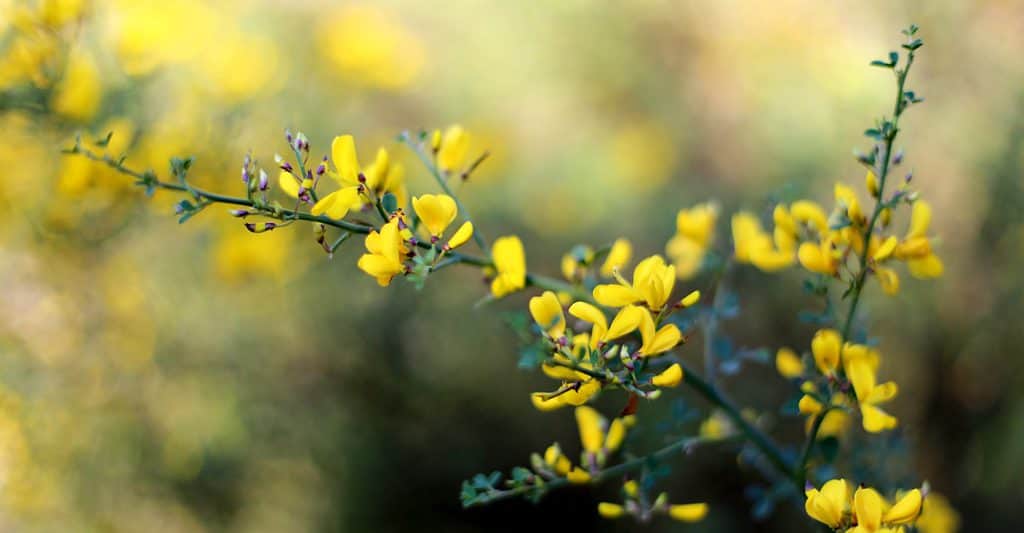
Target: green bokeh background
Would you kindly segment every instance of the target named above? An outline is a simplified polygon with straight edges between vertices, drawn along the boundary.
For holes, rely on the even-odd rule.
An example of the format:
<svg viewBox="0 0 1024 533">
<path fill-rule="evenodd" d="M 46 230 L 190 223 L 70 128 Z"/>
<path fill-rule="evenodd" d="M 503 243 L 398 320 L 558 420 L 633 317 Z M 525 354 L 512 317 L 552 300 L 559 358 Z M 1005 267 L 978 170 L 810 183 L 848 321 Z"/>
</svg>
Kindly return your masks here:
<svg viewBox="0 0 1024 533">
<path fill-rule="evenodd" d="M 886 359 L 886 374 L 902 386 L 893 405 L 911 458 L 890 467 L 949 496 L 969 531 L 1001 530 L 1013 526 L 1024 497 L 1024 396 L 1019 352 L 1024 226 L 1024 62 L 1024 5 L 1014 1 L 828 3 L 788 0 L 770 5 L 751 2 L 388 2 L 361 4 L 310 2 L 227 2 L 202 6 L 200 11 L 272 46 L 272 57 L 248 48 L 207 70 L 205 57 L 226 46 L 229 32 L 180 28 L 189 39 L 203 39 L 200 54 L 167 61 L 143 75 L 126 75 L 118 48 L 120 3 L 94 2 L 85 21 L 63 34 L 72 49 L 88 52 L 102 71 L 103 101 L 93 114 L 79 120 L 5 106 L 2 112 L 0 202 L 6 212 L 0 237 L 0 463 L 5 471 L 0 526 L 27 531 L 413 531 L 638 530 L 637 524 L 601 521 L 594 510 L 597 501 L 615 497 L 617 487 L 563 489 L 536 505 L 516 501 L 464 512 L 458 502 L 459 483 L 476 472 L 511 468 L 554 441 L 576 445 L 572 412 L 537 413 L 527 394 L 551 385 L 543 375 L 517 370 L 517 337 L 502 321 L 503 312 L 525 310 L 526 293 L 476 308 L 487 287 L 474 269 L 451 269 L 429 280 L 422 293 L 403 282 L 383 290 L 354 266 L 361 249 L 354 239 L 328 261 L 305 225 L 254 237 L 216 207 L 179 228 L 166 192 L 151 199 L 98 173 L 86 190 L 61 191 L 68 168 L 59 151 L 79 131 L 101 135 L 112 118 L 128 118 L 138 130 L 126 163 L 165 172 L 166 155 L 196 155 L 195 176 L 205 188 L 240 194 L 237 167 L 248 149 L 269 167 L 286 127 L 305 132 L 319 155 L 336 134 L 353 133 L 366 160 L 379 143 L 403 155 L 413 192 L 435 192 L 427 174 L 392 140 L 398 131 L 462 123 L 473 133 L 473 148 L 494 154 L 460 192 L 486 235 L 520 234 L 531 270 L 556 276 L 560 256 L 576 243 L 603 244 L 627 236 L 640 256 L 662 252 L 678 209 L 711 199 L 722 204 L 719 244 L 728 244 L 727 215 L 739 208 L 764 209 L 776 198 L 810 197 L 829 204 L 835 180 L 859 187 L 864 175 L 850 153 L 875 118 L 891 109 L 891 74 L 866 65 L 897 46 L 900 28 L 917 22 L 925 42 L 909 84 L 927 100 L 907 113 L 900 142 L 918 189 L 932 202 L 946 275 L 935 283 L 903 279 L 903 291 L 892 299 L 870 286 L 864 308 Z M 678 459 L 666 488 L 675 501 L 710 501 L 713 512 L 699 525 L 655 521 L 648 530 L 790 531 L 803 525 L 801 509 L 783 507 L 765 522 L 753 522 L 745 489 L 762 477 L 736 463 L 735 449 L 718 445 Z M 802 276 L 795 270 L 777 276 L 741 268 L 727 281 L 742 303 L 742 315 L 726 327 L 740 345 L 807 347 L 813 329 L 795 318 L 814 301 L 799 290 Z M 752 366 L 723 382 L 740 404 L 773 412 L 792 392 L 771 368 Z M 363 41 L 373 65 L 355 67 L 334 60 L 325 34 L 369 28 L 340 47 L 342 57 Z M 794 443 L 800 440 L 800 421 L 781 417 L 774 433 Z M 224 77 L 251 80 L 241 95 L 223 96 Z M 0 28 L 9 31 L 16 7 L 4 5 Z M 698 363 L 700 342 L 681 352 Z M 650 426 L 641 441 L 656 445 L 659 437 Z M 703 408 L 692 392 L 672 392 Z"/>
</svg>

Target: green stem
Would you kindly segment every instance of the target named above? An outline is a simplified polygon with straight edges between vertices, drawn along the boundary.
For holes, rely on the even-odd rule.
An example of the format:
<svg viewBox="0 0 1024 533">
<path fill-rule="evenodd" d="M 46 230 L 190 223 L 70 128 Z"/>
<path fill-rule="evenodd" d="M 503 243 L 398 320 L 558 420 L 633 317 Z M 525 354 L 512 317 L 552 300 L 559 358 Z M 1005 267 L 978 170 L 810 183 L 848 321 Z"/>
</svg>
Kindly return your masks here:
<svg viewBox="0 0 1024 533">
<path fill-rule="evenodd" d="M 884 139 L 884 148 L 880 154 L 880 161 L 876 159 L 879 183 L 875 206 L 865 230 L 862 250 L 858 257 L 858 271 L 854 279 L 850 303 L 841 333 L 841 346 L 849 341 L 862 293 L 870 270 L 868 259 L 871 239 L 879 217 L 886 207 L 884 200 L 885 187 L 890 169 L 892 147 L 899 130 L 898 126 L 899 120 L 906 107 L 904 88 L 906 79 L 914 60 L 914 50 L 908 51 L 906 67 L 897 71 L 897 91 L 891 126 Z M 828 408 L 825 408 L 816 418 L 808 435 L 801 458 L 796 470 L 795 479 L 799 489 L 807 482 L 807 462 Z"/>
<path fill-rule="evenodd" d="M 723 438 L 713 439 L 702 437 L 692 437 L 676 441 L 648 455 L 634 458 L 603 470 L 593 476 L 589 483 L 594 484 L 608 480 L 642 468 L 649 465 L 653 462 L 660 462 L 691 449 L 698 445 L 728 441 L 731 438 Z M 569 485 L 567 478 L 558 478 L 544 483 L 542 490 L 533 485 L 528 485 L 506 490 L 498 490 L 479 496 L 465 507 L 472 507 L 484 505 L 514 497 L 528 494 L 534 491 L 541 490 L 545 493 Z"/>
<path fill-rule="evenodd" d="M 744 418 L 738 408 L 713 385 L 702 379 L 684 364 L 684 382 L 710 402 L 722 410 L 751 443 L 761 451 L 776 470 L 786 478 L 792 478 L 793 468 L 786 459 L 779 448 L 767 434 Z"/>
</svg>

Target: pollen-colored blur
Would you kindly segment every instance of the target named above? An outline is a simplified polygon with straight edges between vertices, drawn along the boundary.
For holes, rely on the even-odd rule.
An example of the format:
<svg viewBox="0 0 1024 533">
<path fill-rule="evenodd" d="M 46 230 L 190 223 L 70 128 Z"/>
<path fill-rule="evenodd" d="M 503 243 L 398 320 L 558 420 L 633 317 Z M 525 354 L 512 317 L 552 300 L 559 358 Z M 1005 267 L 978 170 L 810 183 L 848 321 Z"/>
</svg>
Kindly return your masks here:
<svg viewBox="0 0 1024 533">
<path fill-rule="evenodd" d="M 899 420 L 898 437 L 856 437 L 843 446 L 887 450 L 882 479 L 849 479 L 872 486 L 917 487 L 926 479 L 937 496 L 924 502 L 923 533 L 1002 530 L 1014 525 L 1024 498 L 1024 364 L 1020 357 L 1024 240 L 1024 4 L 1001 0 L 841 5 L 810 0 L 688 2 L 308 1 L 0 0 L 0 449 L 0 531 L 411 531 L 636 530 L 636 523 L 602 520 L 596 502 L 619 501 L 620 485 L 559 490 L 535 506 L 517 501 L 463 511 L 458 485 L 474 473 L 526 464 L 530 451 L 578 443 L 571 410 L 537 412 L 529 398 L 548 378 L 516 369 L 520 342 L 505 315 L 527 307 L 525 271 L 573 277 L 576 243 L 599 248 L 628 237 L 634 259 L 665 253 L 678 269 L 677 298 L 714 282 L 698 270 L 706 255 L 731 246 L 729 222 L 741 210 L 770 221 L 775 204 L 809 198 L 830 205 L 840 180 L 869 199 L 853 149 L 870 145 L 862 133 L 892 109 L 892 72 L 867 65 L 896 47 L 900 28 L 916 22 L 926 43 L 908 87 L 924 98 L 900 122 L 898 182 L 908 174 L 931 206 L 926 245 L 942 258 L 943 276 L 927 282 L 878 269 L 860 310 L 885 354 L 884 374 L 901 385 L 884 409 Z M 206 190 L 244 197 L 239 171 L 246 153 L 270 170 L 278 153 L 290 157 L 284 129 L 306 134 L 313 162 L 331 154 L 334 136 L 353 134 L 364 170 L 383 146 L 393 173 L 377 185 L 419 199 L 428 221 L 463 247 L 481 253 L 469 235 L 496 237 L 493 281 L 457 264 L 430 277 L 421 293 L 400 277 L 401 263 L 373 279 L 357 267 L 364 239 L 350 239 L 329 256 L 311 225 L 298 223 L 256 234 L 215 204 L 179 226 L 173 207 L 183 197 L 160 189 L 150 196 L 129 175 L 63 150 L 78 145 L 171 181 L 170 157 L 196 157 L 188 178 Z M 652 531 L 701 526 L 706 531 L 792 531 L 807 518 L 796 505 L 751 511 L 766 489 L 758 472 L 726 446 L 691 453 L 664 481 L 676 502 L 710 502 L 702 524 L 690 526 L 660 516 L 644 527 Z M 821 302 L 802 291 L 799 267 L 773 274 L 743 267 L 722 281 L 738 298 L 739 316 L 725 326 L 737 347 L 808 347 L 818 327 L 797 317 Z M 775 433 L 799 444 L 805 421 L 779 409 L 791 393 L 770 361 L 721 378 L 721 385 Z M 475 217 L 468 233 L 451 223 L 455 207 L 421 195 L 441 192 L 398 133 L 443 130 L 442 163 L 490 154 L 454 192 Z M 684 434 L 729 434 L 732 425 L 682 386 L 665 390 L 660 404 L 641 404 L 638 419 L 664 417 L 681 399 L 704 415 L 673 421 Z M 652 449 L 666 440 L 651 423 L 629 437 Z M 800 261 L 809 271 L 833 274 L 836 267 L 811 260 L 801 246 Z M 911 211 L 905 208 L 891 223 L 910 239 Z M 679 353 L 699 368 L 702 343 L 691 342 Z M 671 372 L 658 379 L 675 386 L 683 377 Z M 601 514 L 618 516 L 623 508 L 608 503 Z M 779 369 L 801 364 L 792 353 Z"/>
</svg>

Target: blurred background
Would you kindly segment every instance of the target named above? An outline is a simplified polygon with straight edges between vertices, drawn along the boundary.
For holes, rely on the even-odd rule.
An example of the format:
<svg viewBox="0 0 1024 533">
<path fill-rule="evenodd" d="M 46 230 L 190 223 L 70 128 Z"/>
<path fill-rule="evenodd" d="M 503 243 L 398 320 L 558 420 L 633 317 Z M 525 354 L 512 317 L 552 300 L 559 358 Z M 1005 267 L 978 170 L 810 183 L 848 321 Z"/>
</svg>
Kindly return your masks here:
<svg viewBox="0 0 1024 533">
<path fill-rule="evenodd" d="M 518 339 L 501 317 L 525 308 L 527 293 L 473 309 L 486 288 L 476 271 L 453 269 L 431 279 L 421 294 L 401 281 L 384 291 L 354 267 L 362 248 L 355 239 L 328 260 L 306 225 L 254 236 L 217 206 L 179 227 L 167 192 L 147 198 L 125 178 L 84 159 L 64 157 L 59 148 L 114 132 L 108 152 L 166 177 L 169 156 L 195 155 L 194 180 L 207 189 L 242 195 L 238 166 L 247 150 L 269 168 L 288 128 L 307 133 L 315 157 L 326 153 L 334 134 L 355 133 L 362 158 L 384 145 L 405 161 L 412 192 L 434 192 L 434 184 L 393 139 L 399 131 L 462 123 L 472 134 L 472 150 L 493 153 L 460 192 L 486 235 L 522 235 L 531 270 L 557 276 L 559 257 L 573 245 L 630 237 L 639 256 L 663 252 L 677 210 L 713 198 L 723 207 L 718 244 L 727 245 L 727 214 L 739 208 L 764 209 L 775 199 L 807 196 L 829 204 L 836 179 L 861 187 L 863 175 L 850 150 L 867 147 L 861 132 L 892 107 L 892 74 L 867 65 L 901 43 L 900 29 L 915 21 L 925 42 L 909 86 L 927 100 L 907 113 L 900 141 L 919 190 L 932 202 L 946 275 L 932 284 L 905 279 L 903 292 L 890 299 L 871 286 L 864 309 L 887 358 L 886 372 L 903 390 L 891 409 L 901 418 L 894 472 L 944 493 L 961 515 L 964 531 L 998 530 L 1016 524 L 1024 497 L 1024 391 L 1021 317 L 1024 256 L 1024 4 L 1010 0 L 859 3 L 841 6 L 808 0 L 774 2 L 771 9 L 740 1 L 544 2 L 401 2 L 73 0 L 0 1 L 0 362 L 0 529 L 7 531 L 406 531 L 637 530 L 637 524 L 600 520 L 594 505 L 617 494 L 615 486 L 561 490 L 537 505 L 516 501 L 465 511 L 458 504 L 459 483 L 476 472 L 511 468 L 557 439 L 573 451 L 578 443 L 570 410 L 538 414 L 527 394 L 551 385 L 545 376 L 516 370 Z M 656 520 L 649 530 L 788 531 L 805 522 L 795 505 L 755 519 L 750 494 L 762 476 L 736 463 L 735 449 L 720 445 L 677 460 L 665 486 L 675 501 L 711 501 L 710 517 L 694 526 Z M 738 344 L 806 349 L 814 328 L 795 319 L 815 301 L 799 292 L 800 272 L 772 276 L 741 268 L 726 281 L 742 303 L 741 317 L 725 326 Z M 751 366 L 723 383 L 741 404 L 771 411 L 793 392 L 770 366 Z M 773 433 L 795 444 L 801 437 L 800 419 L 777 416 Z M 682 388 L 676 393 L 697 409 L 706 407 Z M 660 437 L 651 430 L 640 439 L 655 448 Z M 699 363 L 699 342 L 682 351 Z"/>
</svg>

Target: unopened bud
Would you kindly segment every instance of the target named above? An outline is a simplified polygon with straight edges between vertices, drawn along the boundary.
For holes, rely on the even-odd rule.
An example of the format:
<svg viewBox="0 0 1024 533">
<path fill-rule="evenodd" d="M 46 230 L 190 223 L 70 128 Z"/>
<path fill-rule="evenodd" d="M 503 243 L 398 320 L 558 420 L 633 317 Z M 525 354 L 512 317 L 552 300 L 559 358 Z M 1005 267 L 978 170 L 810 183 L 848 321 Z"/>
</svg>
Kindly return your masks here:
<svg viewBox="0 0 1024 533">
<path fill-rule="evenodd" d="M 261 233 L 275 229 L 278 226 L 273 222 L 266 222 L 261 225 L 257 223 L 245 223 L 244 225 L 247 230 L 253 233 Z"/>
<path fill-rule="evenodd" d="M 269 187 L 269 178 L 266 172 L 262 168 L 260 172 L 258 184 L 259 191 L 266 191 Z"/>
<path fill-rule="evenodd" d="M 250 181 L 251 177 L 248 171 L 248 170 L 247 166 L 243 166 L 242 170 L 241 171 L 241 178 L 243 183 L 248 184 Z"/>
<path fill-rule="evenodd" d="M 232 209 L 234 210 L 230 210 L 230 215 L 234 217 L 243 217 L 247 216 L 252 213 L 245 209 Z"/>
<path fill-rule="evenodd" d="M 293 168 L 290 162 L 284 161 L 286 162 L 281 163 L 280 166 L 281 169 L 287 172 L 292 172 Z"/>
<path fill-rule="evenodd" d="M 904 153 L 903 149 L 899 149 L 894 155 L 892 160 L 892 164 L 895 165 L 900 165 L 902 162 L 904 157 Z"/>
</svg>

